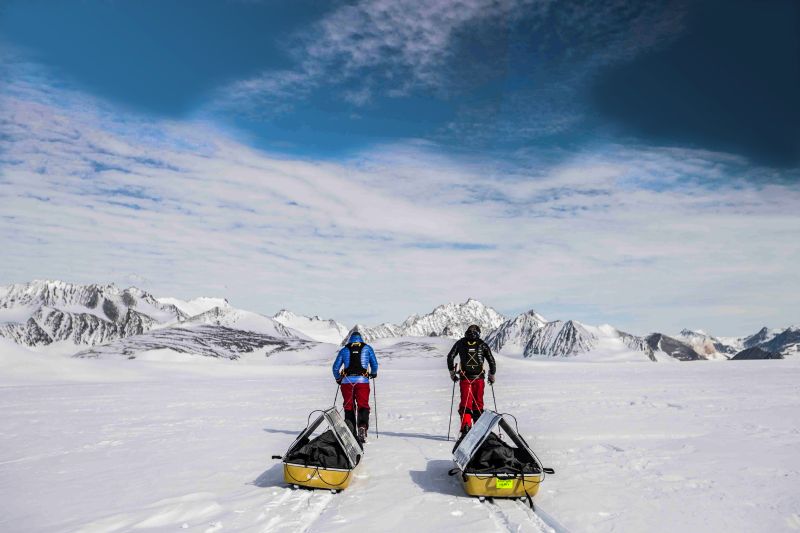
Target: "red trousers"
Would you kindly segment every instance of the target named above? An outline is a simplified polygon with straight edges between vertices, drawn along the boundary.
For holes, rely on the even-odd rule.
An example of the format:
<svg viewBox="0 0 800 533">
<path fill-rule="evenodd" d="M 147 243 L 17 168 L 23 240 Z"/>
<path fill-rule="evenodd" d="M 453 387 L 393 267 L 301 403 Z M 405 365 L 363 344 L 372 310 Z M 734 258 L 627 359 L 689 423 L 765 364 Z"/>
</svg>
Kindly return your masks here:
<svg viewBox="0 0 800 533">
<path fill-rule="evenodd" d="M 356 426 L 368 428 L 369 422 L 370 407 L 368 402 L 370 391 L 370 387 L 369 383 L 357 383 L 355 384 L 342 384 L 341 388 L 343 399 L 343 405 L 345 412 L 345 420 L 351 422 L 354 433 Z"/>
<path fill-rule="evenodd" d="M 459 380 L 461 398 L 459 406 L 459 412 L 462 416 L 462 427 L 472 425 L 474 419 L 478 418 L 482 412 L 484 407 L 484 403 L 483 399 L 485 386 L 485 380 L 480 378 L 469 380 L 463 377 Z"/>
<path fill-rule="evenodd" d="M 341 391 L 343 398 L 343 406 L 345 411 L 352 411 L 354 408 L 353 402 L 355 399 L 355 403 L 358 409 L 366 409 L 367 411 L 370 409 L 369 402 L 370 387 L 369 383 L 358 383 L 354 384 L 341 384 Z"/>
</svg>

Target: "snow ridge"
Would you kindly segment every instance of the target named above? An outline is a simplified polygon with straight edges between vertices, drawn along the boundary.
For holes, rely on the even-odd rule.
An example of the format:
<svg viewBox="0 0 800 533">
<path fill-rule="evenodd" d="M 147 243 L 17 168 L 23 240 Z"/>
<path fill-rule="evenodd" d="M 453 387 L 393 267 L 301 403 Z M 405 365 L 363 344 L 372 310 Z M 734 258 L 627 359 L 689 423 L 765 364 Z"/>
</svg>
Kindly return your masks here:
<svg viewBox="0 0 800 533">
<path fill-rule="evenodd" d="M 233 360 L 239 359 L 243 355 L 263 350 L 266 356 L 286 351 L 295 351 L 307 348 L 312 344 L 308 341 L 286 336 L 282 338 L 267 334 L 214 325 L 204 324 L 193 327 L 178 326 L 157 329 L 138 335 L 127 337 L 108 344 L 92 347 L 77 353 L 73 357 L 82 358 L 117 357 L 123 356 L 133 360 L 148 352 L 167 350 L 172 352 Z"/>
<path fill-rule="evenodd" d="M 277 322 L 287 327 L 303 333 L 310 338 L 316 341 L 337 344 L 348 334 L 348 327 L 332 319 L 324 319 L 317 316 L 309 317 L 297 314 L 285 309 L 283 309 L 274 315 L 273 319 Z"/>
</svg>

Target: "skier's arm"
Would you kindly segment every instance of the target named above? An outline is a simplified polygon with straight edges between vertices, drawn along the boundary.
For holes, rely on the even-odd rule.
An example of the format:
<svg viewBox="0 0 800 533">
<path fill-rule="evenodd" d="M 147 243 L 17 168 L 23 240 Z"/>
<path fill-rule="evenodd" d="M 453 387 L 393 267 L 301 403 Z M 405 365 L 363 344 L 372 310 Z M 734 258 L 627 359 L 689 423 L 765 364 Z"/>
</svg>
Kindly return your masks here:
<svg viewBox="0 0 800 533">
<path fill-rule="evenodd" d="M 486 361 L 489 363 L 489 374 L 493 376 L 496 372 L 496 362 L 494 357 L 488 344 L 484 343 L 485 351 L 486 351 L 485 356 Z"/>
<path fill-rule="evenodd" d="M 374 350 L 371 346 L 367 345 L 367 352 L 369 360 L 370 376 L 373 377 L 377 377 L 378 368 L 378 364 L 376 356 Z"/>
<path fill-rule="evenodd" d="M 337 356 L 332 366 L 332 371 L 334 379 L 336 380 L 340 379 L 340 373 L 344 358 L 344 354 L 348 351 L 346 347 L 343 347 L 337 354 Z"/>
<path fill-rule="evenodd" d="M 452 374 L 454 371 L 454 359 L 458 352 L 457 348 L 460 341 L 456 341 L 450 351 L 447 357 L 447 365 L 448 369 Z"/>
</svg>

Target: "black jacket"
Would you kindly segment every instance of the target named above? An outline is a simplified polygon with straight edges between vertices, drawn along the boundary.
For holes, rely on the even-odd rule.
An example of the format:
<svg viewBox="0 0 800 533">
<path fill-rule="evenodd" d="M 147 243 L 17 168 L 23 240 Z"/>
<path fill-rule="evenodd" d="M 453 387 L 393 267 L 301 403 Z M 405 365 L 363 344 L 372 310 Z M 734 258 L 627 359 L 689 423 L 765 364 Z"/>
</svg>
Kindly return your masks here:
<svg viewBox="0 0 800 533">
<path fill-rule="evenodd" d="M 448 370 L 454 371 L 454 360 L 457 355 L 460 359 L 460 370 L 463 371 L 468 379 L 474 379 L 478 377 L 483 377 L 484 365 L 484 361 L 488 362 L 489 366 L 489 373 L 494 375 L 496 371 L 496 365 L 495 360 L 488 345 L 483 340 L 479 340 L 472 341 L 462 338 L 455 343 L 451 349 L 447 357 L 447 362 Z"/>
</svg>

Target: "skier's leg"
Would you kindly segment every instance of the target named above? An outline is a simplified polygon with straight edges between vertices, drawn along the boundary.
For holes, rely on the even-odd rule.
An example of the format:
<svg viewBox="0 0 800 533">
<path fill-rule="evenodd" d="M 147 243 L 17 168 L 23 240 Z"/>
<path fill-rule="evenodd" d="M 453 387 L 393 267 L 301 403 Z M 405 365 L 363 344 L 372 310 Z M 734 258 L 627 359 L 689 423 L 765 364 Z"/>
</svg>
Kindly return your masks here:
<svg viewBox="0 0 800 533">
<path fill-rule="evenodd" d="M 482 379 L 476 379 L 473 384 L 472 393 L 474 399 L 473 410 L 473 419 L 476 420 L 480 417 L 484 409 L 484 401 L 485 381 Z"/>
<path fill-rule="evenodd" d="M 467 430 L 472 427 L 473 423 L 474 402 L 472 388 L 474 380 L 469 380 L 462 378 L 461 383 L 463 384 L 462 393 L 462 400 L 464 404 L 462 418 L 462 432 Z"/>
<path fill-rule="evenodd" d="M 460 416 L 461 423 L 460 430 L 463 431 L 468 424 L 467 418 L 469 415 L 468 410 L 469 390 L 470 386 L 468 381 L 462 377 L 463 378 L 459 381 L 460 397 L 460 401 L 458 409 L 458 412 Z"/>
<path fill-rule="evenodd" d="M 356 385 L 356 400 L 358 411 L 358 419 L 359 427 L 369 428 L 369 418 L 370 410 L 369 401 L 370 387 L 369 383 L 360 383 Z"/>
<path fill-rule="evenodd" d="M 349 383 L 343 383 L 341 387 L 343 399 L 343 406 L 345 414 L 345 420 L 351 428 L 351 429 L 355 435 L 356 429 L 356 419 L 354 407 L 354 385 Z"/>
</svg>

